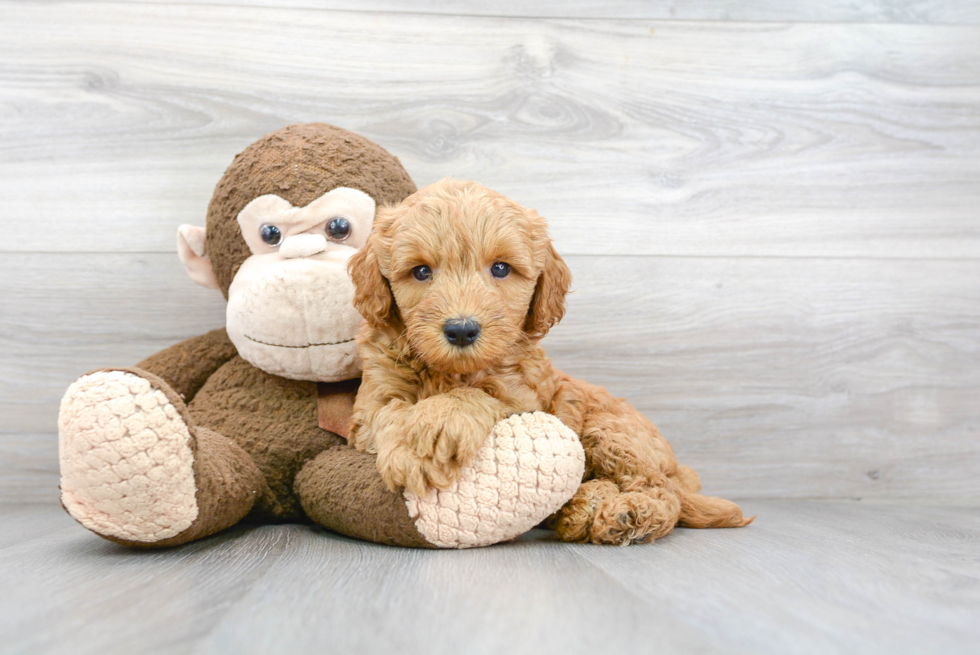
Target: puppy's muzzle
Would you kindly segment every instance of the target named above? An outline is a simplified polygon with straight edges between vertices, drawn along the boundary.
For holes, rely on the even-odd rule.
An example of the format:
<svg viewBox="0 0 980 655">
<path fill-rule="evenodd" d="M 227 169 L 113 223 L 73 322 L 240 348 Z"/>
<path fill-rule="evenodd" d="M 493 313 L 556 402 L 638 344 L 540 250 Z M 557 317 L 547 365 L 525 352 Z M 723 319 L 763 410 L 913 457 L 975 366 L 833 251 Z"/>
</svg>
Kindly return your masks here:
<svg viewBox="0 0 980 655">
<path fill-rule="evenodd" d="M 459 318 L 455 319 L 448 319 L 443 326 L 443 332 L 448 342 L 454 346 L 465 347 L 472 345 L 478 339 L 481 329 L 480 325 L 474 318 Z"/>
</svg>

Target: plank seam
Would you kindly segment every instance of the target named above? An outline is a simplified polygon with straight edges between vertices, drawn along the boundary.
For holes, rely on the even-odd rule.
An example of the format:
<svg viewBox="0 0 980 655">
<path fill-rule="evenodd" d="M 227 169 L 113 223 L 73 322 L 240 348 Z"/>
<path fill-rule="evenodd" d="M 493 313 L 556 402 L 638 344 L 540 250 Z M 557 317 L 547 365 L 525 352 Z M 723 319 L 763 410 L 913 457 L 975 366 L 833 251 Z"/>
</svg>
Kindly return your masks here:
<svg viewBox="0 0 980 655">
<path fill-rule="evenodd" d="M 699 254 L 655 253 L 632 254 L 628 253 L 587 253 L 563 250 L 559 253 L 564 257 L 597 258 L 676 259 L 758 260 L 816 260 L 839 261 L 927 261 L 972 262 L 980 261 L 980 253 L 975 257 L 952 256 L 920 256 L 844 255 L 815 255 L 727 254 L 711 253 Z M 176 257 L 176 251 L 126 251 L 122 250 L 104 251 L 66 251 L 10 250 L 0 249 L 0 254 L 18 256 L 76 256 L 80 255 L 93 256 L 115 255 L 122 256 L 150 256 L 163 255 Z"/>
<path fill-rule="evenodd" d="M 521 15 L 459 13 L 441 13 L 432 11 L 370 10 L 343 8 L 324 8 L 300 6 L 281 6 L 261 4 L 237 5 L 232 3 L 210 2 L 134 2 L 103 0 L 96 2 L 83 0 L 65 4 L 131 6 L 138 5 L 154 7 L 219 7 L 240 10 L 249 9 L 326 13 L 342 13 L 364 15 L 384 15 L 502 20 L 602 22 L 637 22 L 642 21 L 677 24 L 704 25 L 708 24 L 725 25 L 801 25 L 880 26 L 978 28 L 980 24 L 972 23 L 932 22 L 825 21 L 771 20 L 734 20 L 712 19 L 708 20 L 678 19 L 665 17 L 623 16 L 612 17 Z M 0 5 L 18 6 L 22 3 L 0 0 Z"/>
</svg>

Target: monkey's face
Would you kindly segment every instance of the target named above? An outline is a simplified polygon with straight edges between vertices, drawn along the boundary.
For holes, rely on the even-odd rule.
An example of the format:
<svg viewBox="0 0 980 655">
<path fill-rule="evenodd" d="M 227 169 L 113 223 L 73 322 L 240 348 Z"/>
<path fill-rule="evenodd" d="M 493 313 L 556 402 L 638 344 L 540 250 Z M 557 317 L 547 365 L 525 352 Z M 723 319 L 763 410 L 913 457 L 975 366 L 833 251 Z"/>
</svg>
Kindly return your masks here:
<svg viewBox="0 0 980 655">
<path fill-rule="evenodd" d="M 360 364 L 355 341 L 361 318 L 353 304 L 354 288 L 347 270 L 348 259 L 362 246 L 371 230 L 375 212 L 375 201 L 364 192 L 340 186 L 303 207 L 295 207 L 278 195 L 263 195 L 251 201 L 237 216 L 241 232 L 252 253 L 241 266 L 228 289 L 227 332 L 242 358 L 266 372 L 293 379 L 324 382 L 346 380 L 360 375 Z"/>
<path fill-rule="evenodd" d="M 359 377 L 360 363 L 354 339 L 362 320 L 353 305 L 353 285 L 346 268 L 347 260 L 363 245 L 374 223 L 376 204 L 398 203 L 417 189 L 398 159 L 368 139 L 328 124 L 312 123 L 288 126 L 264 136 L 237 155 L 218 182 L 208 208 L 207 227 L 182 224 L 178 231 L 178 253 L 191 278 L 198 284 L 221 291 L 228 300 L 226 328 L 229 336 L 243 358 L 268 373 L 305 381 L 337 381 Z"/>
</svg>

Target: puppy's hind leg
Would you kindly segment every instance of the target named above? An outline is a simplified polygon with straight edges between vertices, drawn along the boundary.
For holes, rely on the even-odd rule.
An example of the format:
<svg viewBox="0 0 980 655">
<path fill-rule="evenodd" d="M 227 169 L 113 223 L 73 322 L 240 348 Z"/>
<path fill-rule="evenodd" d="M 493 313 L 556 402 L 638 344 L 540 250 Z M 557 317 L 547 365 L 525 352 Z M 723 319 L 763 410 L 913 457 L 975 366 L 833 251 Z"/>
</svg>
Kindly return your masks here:
<svg viewBox="0 0 980 655">
<path fill-rule="evenodd" d="M 696 471 L 677 464 L 672 448 L 648 419 L 625 400 L 613 398 L 606 389 L 564 377 L 551 405 L 551 411 L 579 433 L 586 456 L 586 479 L 576 494 L 562 509 L 553 525 L 562 540 L 615 544 L 647 542 L 668 535 L 678 523 L 687 527 L 735 527 L 749 524 L 735 504 L 725 500 L 699 495 L 700 483 Z"/>
<path fill-rule="evenodd" d="M 623 544 L 648 542 L 668 535 L 678 523 L 681 513 L 681 491 L 688 487 L 669 477 L 677 474 L 677 465 L 669 445 L 650 422 L 625 401 L 613 399 L 603 390 L 591 386 L 584 395 L 590 401 L 581 416 L 581 438 L 587 459 L 587 480 L 572 499 L 562 510 L 556 524 L 559 537 L 566 541 L 585 541 L 600 544 Z M 686 484 L 692 489 L 697 482 L 689 478 Z"/>
<path fill-rule="evenodd" d="M 671 532 L 677 523 L 680 510 L 680 503 L 676 495 L 662 488 L 640 488 L 634 491 L 621 491 L 617 485 L 610 480 L 594 479 L 585 482 L 573 498 L 561 510 L 556 527 L 557 532 L 562 541 L 589 542 L 599 544 L 625 545 L 632 543 L 646 543 L 665 536 Z"/>
</svg>

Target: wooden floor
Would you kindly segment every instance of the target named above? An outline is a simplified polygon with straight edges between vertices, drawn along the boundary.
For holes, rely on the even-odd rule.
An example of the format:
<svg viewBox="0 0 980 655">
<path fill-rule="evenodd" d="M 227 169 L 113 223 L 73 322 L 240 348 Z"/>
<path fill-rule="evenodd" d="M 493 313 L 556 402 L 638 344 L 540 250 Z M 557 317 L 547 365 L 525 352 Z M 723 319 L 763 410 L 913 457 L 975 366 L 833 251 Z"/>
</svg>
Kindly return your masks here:
<svg viewBox="0 0 980 655">
<path fill-rule="evenodd" d="M 0 639 L 2 653 L 403 653 L 448 654 L 471 653 L 755 653 L 976 653 L 980 642 L 980 507 L 801 501 L 753 501 L 744 506 L 760 518 L 745 530 L 680 531 L 653 545 L 618 548 L 555 543 L 541 530 L 516 543 L 472 551 L 412 551 L 356 542 L 299 524 L 237 529 L 191 545 L 162 552 L 134 552 L 102 540 L 77 526 L 59 508 L 49 505 L 0 506 Z"/>
</svg>

